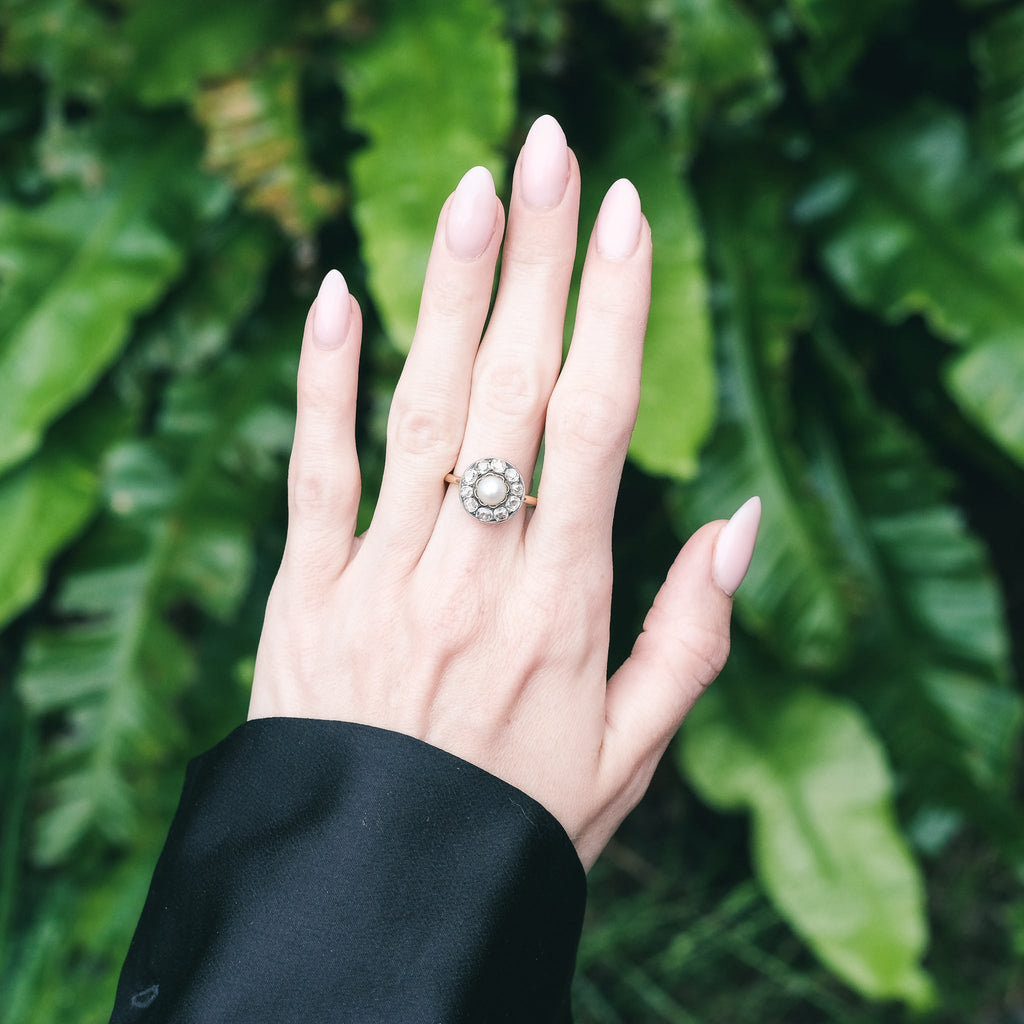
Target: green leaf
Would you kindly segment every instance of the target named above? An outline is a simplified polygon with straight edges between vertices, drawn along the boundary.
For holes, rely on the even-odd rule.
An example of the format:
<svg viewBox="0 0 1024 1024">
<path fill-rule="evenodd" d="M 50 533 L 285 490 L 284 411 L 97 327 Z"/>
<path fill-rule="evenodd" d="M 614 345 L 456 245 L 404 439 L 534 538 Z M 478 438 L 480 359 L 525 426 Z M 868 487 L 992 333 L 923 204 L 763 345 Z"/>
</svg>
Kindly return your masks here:
<svg viewBox="0 0 1024 1024">
<path fill-rule="evenodd" d="M 920 313 L 938 335 L 961 344 L 1024 343 L 1024 248 L 1021 209 L 1012 192 L 1001 186 L 990 168 L 973 152 L 964 122 L 953 112 L 924 104 L 870 129 L 836 138 L 826 153 L 826 169 L 797 205 L 797 217 L 818 235 L 821 258 L 836 281 L 855 302 L 895 322 Z"/>
<path fill-rule="evenodd" d="M 702 455 L 700 477 L 675 492 L 675 516 L 680 535 L 687 536 L 704 521 L 731 515 L 751 494 L 762 496 L 763 514 L 758 550 L 736 601 L 744 622 L 771 644 L 788 663 L 811 668 L 833 667 L 842 662 L 849 648 L 852 611 L 826 511 L 811 489 L 807 468 L 794 438 L 789 380 L 793 336 L 808 319 L 808 302 L 796 271 L 797 253 L 785 217 L 789 186 L 765 154 L 742 149 L 708 166 L 707 187 L 702 189 L 716 277 L 716 320 L 720 389 L 720 417 L 714 436 Z"/>
<path fill-rule="evenodd" d="M 980 122 L 982 137 L 1000 167 L 1017 176 L 1019 182 L 1024 184 L 1024 8 L 1016 6 L 999 14 L 979 30 L 972 41 L 972 55 L 978 68 L 980 81 Z"/>
<path fill-rule="evenodd" d="M 629 177 L 638 189 L 654 242 L 651 301 L 644 352 L 643 379 L 638 418 L 629 449 L 630 459 L 649 472 L 687 480 L 695 475 L 699 452 L 713 425 L 715 410 L 715 375 L 702 234 L 693 200 L 678 163 L 669 155 L 664 134 L 639 96 L 610 83 L 601 101 L 608 123 L 600 153 L 581 154 L 582 170 L 581 226 L 577 270 L 581 269 L 592 226 L 606 189 L 619 177 Z"/>
<path fill-rule="evenodd" d="M 171 373 L 175 375 L 190 374 L 220 355 L 228 348 L 238 328 L 265 290 L 268 265 L 276 253 L 279 237 L 269 224 L 244 217 L 235 217 L 197 236 L 190 255 L 187 273 L 154 314 L 147 317 L 131 350 L 120 363 L 123 375 Z"/>
<path fill-rule="evenodd" d="M 63 190 L 36 206 L 19 207 L 0 203 L 0 471 L 35 450 L 47 425 L 92 386 L 125 344 L 134 317 L 147 308 L 177 274 L 183 262 L 176 236 L 194 226 L 196 213 L 183 206 L 174 209 L 175 227 L 161 219 L 181 196 L 179 185 L 182 178 L 197 179 L 193 168 L 185 164 L 195 153 L 177 131 L 145 148 L 128 148 L 106 165 L 104 180 L 91 190 Z"/>
<path fill-rule="evenodd" d="M 225 175 L 240 191 L 247 206 L 270 215 L 290 235 L 305 239 L 341 205 L 341 188 L 319 178 L 306 155 L 300 108 L 300 80 L 303 68 L 301 55 L 277 51 L 253 73 L 204 85 L 195 100 L 196 115 L 207 131 L 207 165 Z"/>
<path fill-rule="evenodd" d="M 132 4 L 122 27 L 123 40 L 131 49 L 133 61 L 132 90 L 145 103 L 154 104 L 193 99 L 204 82 L 233 75 L 272 45 L 279 45 L 293 31 L 296 20 L 295 5 L 263 0 L 244 4 L 210 3 L 205 0 L 144 0 Z"/>
<path fill-rule="evenodd" d="M 69 728 L 51 743 L 42 762 L 47 794 L 47 809 L 37 818 L 33 845 L 36 862 L 51 865 L 60 861 L 89 834 L 96 832 L 108 842 L 121 843 L 130 835 L 137 813 L 123 764 L 151 752 L 150 735 L 165 734 L 171 725 L 153 687 L 146 686 L 138 675 L 138 659 L 145 646 L 157 664 L 180 666 L 183 650 L 150 641 L 145 628 L 152 613 L 151 581 L 157 564 L 156 550 L 122 529 L 120 536 L 86 549 L 68 579 L 60 598 L 59 611 L 78 620 L 74 626 L 37 632 L 28 646 L 24 667 L 17 684 L 20 697 L 33 718 L 62 710 Z"/>
<path fill-rule="evenodd" d="M 816 340 L 815 390 L 801 396 L 803 433 L 819 491 L 828 502 L 840 545 L 856 579 L 859 605 L 859 658 L 851 672 L 851 691 L 869 708 L 885 734 L 897 763 L 908 770 L 913 799 L 944 807 L 1009 819 L 1017 814 L 1008 802 L 1024 712 L 1024 705 L 1009 684 L 1009 641 L 1001 596 L 985 550 L 949 499 L 950 482 L 933 464 L 922 443 L 875 403 L 851 361 L 819 330 Z"/>
<path fill-rule="evenodd" d="M 981 345 L 951 360 L 946 366 L 944 377 L 951 394 L 964 414 L 993 440 L 1020 465 L 1024 467 L 1024 404 L 1020 401 L 1024 392 L 1024 338 L 1018 340 Z"/>
<path fill-rule="evenodd" d="M 754 865 L 765 889 L 790 924 L 835 973 L 862 994 L 875 999 L 900 999 L 920 1010 L 933 1002 L 932 984 L 920 965 L 928 937 L 922 880 L 893 818 L 891 776 L 882 748 L 860 713 L 847 703 L 804 686 L 775 687 L 759 667 L 757 681 L 739 685 L 734 677 L 720 682 L 699 702 L 687 721 L 679 754 L 681 767 L 703 798 L 721 809 L 748 809 L 752 816 Z"/>
<path fill-rule="evenodd" d="M 0 625 L 4 624 L 36 598 L 44 586 L 46 566 L 55 553 L 82 528 L 96 507 L 99 489 L 96 472 L 72 454 L 63 452 L 48 452 L 0 478 L 0 568 Z"/>
<path fill-rule="evenodd" d="M 883 125 L 836 141 L 828 158 L 829 168 L 798 204 L 798 216 L 818 235 L 821 256 L 829 271 L 852 300 L 895 322 L 920 313 L 937 335 L 976 349 L 950 365 L 946 373 L 951 395 L 978 426 L 1020 463 L 1023 432 L 1014 385 L 1024 373 L 1024 248 L 1021 204 L 972 148 L 964 123 L 953 113 L 923 105 Z"/>
<path fill-rule="evenodd" d="M 33 70 L 60 94 L 97 100 L 103 98 L 123 77 L 133 57 L 118 35 L 116 15 L 109 9 L 104 11 L 97 5 L 74 0 L 0 0 L 0 21 L 3 27 L 3 38 L 0 47 L 0 67 L 6 70 Z M 96 45 L 101 38 L 104 45 Z"/>
<path fill-rule="evenodd" d="M 42 754 L 38 783 L 43 811 L 37 818 L 33 848 L 35 860 L 45 866 L 64 862 L 77 849 L 126 841 L 140 813 L 140 795 L 131 784 L 135 764 L 152 764 L 184 740 L 180 720 L 172 709 L 200 671 L 188 631 L 175 628 L 170 610 L 198 609 L 226 621 L 238 610 L 253 570 L 252 534 L 260 518 L 272 512 L 267 495 L 281 491 L 285 469 L 274 411 L 290 418 L 294 392 L 295 352 L 281 355 L 266 337 L 251 352 L 223 360 L 215 371 L 203 368 L 172 383 L 152 437 L 116 446 L 107 457 L 104 484 L 110 512 L 76 551 L 54 605 L 55 624 L 31 634 L 16 687 L 30 716 L 59 722 Z M 267 325 L 268 337 L 300 335 L 301 318 Z"/>
<path fill-rule="evenodd" d="M 649 120 L 636 119 L 633 131 L 618 136 L 623 143 L 633 143 L 632 159 L 621 164 L 640 191 L 645 212 L 656 240 L 652 277 L 652 293 L 643 361 L 643 380 L 638 415 L 629 450 L 630 458 L 647 471 L 686 480 L 696 475 L 699 453 L 713 426 L 716 409 L 713 339 L 708 308 L 702 235 L 689 189 L 674 167 L 664 159 L 664 149 Z"/>
<path fill-rule="evenodd" d="M 670 0 L 666 3 L 639 5 L 632 0 L 605 0 L 605 6 L 612 7 L 618 16 L 658 40 L 656 61 L 646 74 L 672 132 L 659 149 L 664 153 L 670 148 L 687 160 L 691 157 L 695 140 L 706 123 L 745 124 L 774 106 L 782 97 L 782 85 L 777 76 L 774 58 L 761 25 L 735 0 Z"/>
<path fill-rule="evenodd" d="M 776 76 L 774 58 L 761 26 L 741 5 L 730 0 L 673 0 L 667 5 L 668 59 L 676 69 L 680 81 L 691 90 L 691 99 L 702 121 L 712 109 L 726 120 L 736 123 L 746 122 L 775 104 L 782 95 L 782 87 Z"/>
<path fill-rule="evenodd" d="M 506 160 L 496 151 L 505 141 L 511 126 L 515 93 L 513 50 L 505 36 L 500 7 L 491 0 L 458 0 L 442 5 L 424 0 L 389 7 L 372 37 L 343 56 L 340 77 L 349 99 L 349 125 L 367 136 L 367 145 L 350 163 L 354 190 L 353 215 L 360 232 L 371 294 L 390 338 L 399 349 L 407 352 L 414 331 L 427 259 L 440 206 L 470 166 L 481 164 L 490 168 L 500 189 Z"/>
<path fill-rule="evenodd" d="M 884 26 L 891 31 L 900 24 L 901 15 L 912 6 L 912 0 L 867 0 L 854 4 L 844 0 L 788 0 L 788 6 L 795 22 L 804 30 L 811 42 L 809 49 L 802 55 L 801 64 L 805 80 L 812 94 L 819 98 L 831 92 L 845 80 L 850 69 L 867 47 L 873 35 Z"/>
</svg>

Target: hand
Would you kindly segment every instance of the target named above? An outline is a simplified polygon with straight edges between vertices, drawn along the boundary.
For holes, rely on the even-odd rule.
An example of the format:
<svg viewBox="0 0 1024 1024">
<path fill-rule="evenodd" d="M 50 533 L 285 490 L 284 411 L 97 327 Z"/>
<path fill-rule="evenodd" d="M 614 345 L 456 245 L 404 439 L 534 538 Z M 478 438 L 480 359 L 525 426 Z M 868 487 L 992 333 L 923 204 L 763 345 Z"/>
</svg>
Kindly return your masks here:
<svg viewBox="0 0 1024 1024">
<path fill-rule="evenodd" d="M 385 473 L 373 522 L 363 537 L 354 537 L 360 482 L 353 434 L 361 315 L 339 272 L 328 273 L 307 320 L 298 376 L 298 414 L 289 478 L 290 523 L 283 561 L 270 595 L 253 685 L 250 717 L 293 716 L 352 721 L 407 733 L 482 767 L 534 797 L 562 823 L 587 868 L 644 792 L 660 756 L 691 705 L 719 672 L 728 654 L 731 598 L 751 559 L 760 507 L 754 498 L 730 522 L 705 525 L 676 557 L 627 662 L 606 681 L 612 576 L 611 529 L 616 494 L 639 399 L 641 358 L 650 288 L 651 238 L 634 186 L 622 179 L 608 190 L 589 243 L 571 348 L 561 369 L 563 325 L 576 242 L 580 184 L 578 166 L 556 121 L 544 116 L 533 126 L 516 167 L 497 301 L 482 340 L 505 218 L 489 173 L 481 167 L 469 171 L 442 209 L 428 267 L 417 330 L 390 412 Z M 529 482 L 543 433 L 547 444 L 536 509 L 521 509 L 508 522 L 485 524 L 470 518 L 444 477 L 485 456 L 509 460 Z"/>
</svg>

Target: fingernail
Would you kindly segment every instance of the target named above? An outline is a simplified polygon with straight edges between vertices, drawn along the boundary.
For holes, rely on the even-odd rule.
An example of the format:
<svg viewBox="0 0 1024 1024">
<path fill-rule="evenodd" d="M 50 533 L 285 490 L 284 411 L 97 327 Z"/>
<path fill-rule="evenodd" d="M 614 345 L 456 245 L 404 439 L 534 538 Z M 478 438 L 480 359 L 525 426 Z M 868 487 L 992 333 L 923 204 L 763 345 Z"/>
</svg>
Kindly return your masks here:
<svg viewBox="0 0 1024 1024">
<path fill-rule="evenodd" d="M 313 338 L 318 347 L 325 349 L 335 349 L 341 347 L 346 341 L 350 310 L 350 297 L 344 277 L 337 269 L 331 269 L 325 277 L 320 287 L 315 304 L 313 323 Z"/>
<path fill-rule="evenodd" d="M 526 204 L 538 210 L 551 209 L 560 203 L 565 193 L 569 176 L 568 148 L 563 130 L 555 119 L 549 115 L 543 115 L 535 121 L 524 143 L 520 168 L 521 182 L 521 195 Z"/>
<path fill-rule="evenodd" d="M 634 186 L 626 179 L 619 179 L 609 189 L 603 201 L 596 223 L 596 241 L 599 252 L 607 258 L 614 260 L 625 260 L 634 253 L 639 242 L 642 217 L 640 198 Z"/>
<path fill-rule="evenodd" d="M 494 183 L 490 173 L 485 167 L 477 166 L 466 172 L 455 191 L 448 213 L 446 227 L 446 239 L 449 250 L 458 258 L 468 260 L 479 257 L 488 246 L 495 229 L 496 215 L 495 207 L 496 197 Z"/>
<path fill-rule="evenodd" d="M 727 523 L 718 536 L 713 559 L 712 574 L 717 585 L 730 597 L 736 592 L 747 573 L 756 541 L 761 514 L 761 498 L 754 496 L 742 505 Z"/>
</svg>

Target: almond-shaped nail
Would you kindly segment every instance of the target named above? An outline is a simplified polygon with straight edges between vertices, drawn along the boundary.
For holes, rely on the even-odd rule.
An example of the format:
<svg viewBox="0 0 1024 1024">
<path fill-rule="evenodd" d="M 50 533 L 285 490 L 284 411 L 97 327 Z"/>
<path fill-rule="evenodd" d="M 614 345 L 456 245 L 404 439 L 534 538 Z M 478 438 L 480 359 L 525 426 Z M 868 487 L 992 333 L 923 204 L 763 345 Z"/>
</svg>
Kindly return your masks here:
<svg viewBox="0 0 1024 1024">
<path fill-rule="evenodd" d="M 533 123 L 523 147 L 520 168 L 520 192 L 525 204 L 538 210 L 551 209 L 560 203 L 566 191 L 569 175 L 568 147 L 563 130 L 556 120 L 549 115 L 543 115 Z"/>
<path fill-rule="evenodd" d="M 609 189 L 603 201 L 596 223 L 596 242 L 598 251 L 608 259 L 619 261 L 626 260 L 636 251 L 640 238 L 642 215 L 640 199 L 636 189 L 628 179 L 619 179 Z"/>
<path fill-rule="evenodd" d="M 751 498 L 741 506 L 723 528 L 717 539 L 713 560 L 712 574 L 716 583 L 730 598 L 740 586 L 748 570 L 755 546 L 762 511 L 760 497 Z"/>
<path fill-rule="evenodd" d="M 486 168 L 478 166 L 466 172 L 456 189 L 449 207 L 446 226 L 446 242 L 451 253 L 460 259 L 471 260 L 481 255 L 486 249 L 494 233 L 496 222 L 496 194 L 492 176 Z"/>
<path fill-rule="evenodd" d="M 336 349 L 343 345 L 347 336 L 350 311 L 350 295 L 344 278 L 338 270 L 332 268 L 323 280 L 316 299 L 313 320 L 313 338 L 318 347 L 325 349 Z"/>
</svg>

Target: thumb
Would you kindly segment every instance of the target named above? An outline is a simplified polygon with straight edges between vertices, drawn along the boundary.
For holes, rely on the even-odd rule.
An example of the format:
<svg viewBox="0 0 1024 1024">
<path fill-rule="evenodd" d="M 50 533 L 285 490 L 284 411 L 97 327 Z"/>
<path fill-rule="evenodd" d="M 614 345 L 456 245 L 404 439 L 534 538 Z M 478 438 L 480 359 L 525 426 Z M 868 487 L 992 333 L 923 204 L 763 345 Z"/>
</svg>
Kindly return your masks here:
<svg viewBox="0 0 1024 1024">
<path fill-rule="evenodd" d="M 744 578 L 752 556 L 761 514 L 761 502 L 756 496 L 747 501 L 728 522 L 709 523 L 692 536 L 676 558 L 645 619 L 643 628 L 630 656 L 609 681 L 605 707 L 606 727 L 605 753 L 614 762 L 608 765 L 613 779 L 641 781 L 644 788 L 672 736 L 702 692 L 710 685 L 724 666 L 729 651 L 732 596 Z"/>
</svg>

